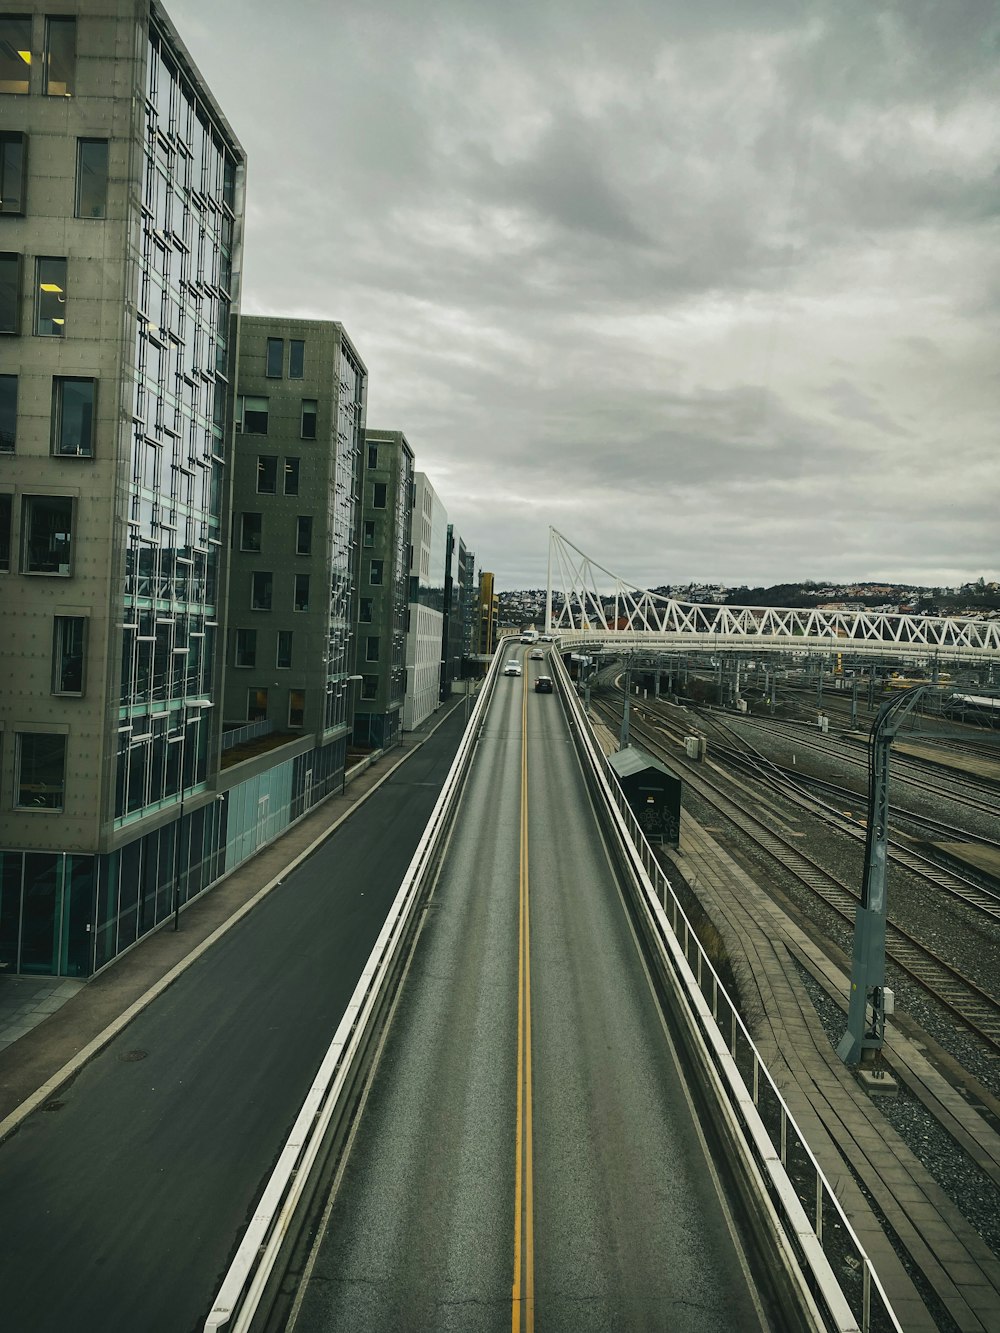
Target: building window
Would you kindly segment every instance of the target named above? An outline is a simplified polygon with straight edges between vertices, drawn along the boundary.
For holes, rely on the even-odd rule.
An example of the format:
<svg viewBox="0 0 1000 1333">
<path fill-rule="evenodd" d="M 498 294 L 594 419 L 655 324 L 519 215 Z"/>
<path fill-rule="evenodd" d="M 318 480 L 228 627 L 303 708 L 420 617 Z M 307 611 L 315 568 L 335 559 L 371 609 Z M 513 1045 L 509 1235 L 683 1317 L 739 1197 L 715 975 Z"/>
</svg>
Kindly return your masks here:
<svg viewBox="0 0 1000 1333">
<path fill-rule="evenodd" d="M 257 467 L 257 493 L 262 494 L 268 494 L 272 495 L 276 493 L 277 473 L 277 456 L 258 456 Z"/>
<path fill-rule="evenodd" d="M 59 17 L 46 19 L 46 35 L 44 68 L 45 94 L 51 96 L 72 96 L 75 92 L 76 34 L 76 18 Z"/>
<path fill-rule="evenodd" d="M 302 439 L 315 440 L 317 433 L 317 415 L 318 405 L 317 400 L 309 400 L 303 399 L 301 403 L 301 414 L 300 435 Z"/>
<path fill-rule="evenodd" d="M 267 720 L 268 700 L 268 689 L 256 687 L 248 690 L 247 703 L 247 722 L 263 721 Z"/>
<path fill-rule="evenodd" d="M 293 607 L 296 612 L 307 611 L 309 604 L 309 574 L 295 574 L 294 579 L 294 596 Z"/>
<path fill-rule="evenodd" d="M 251 574 L 251 609 L 258 610 L 270 611 L 272 607 L 273 581 L 273 574 L 269 572 L 256 571 Z"/>
<path fill-rule="evenodd" d="M 56 616 L 54 623 L 52 693 L 82 695 L 84 676 L 84 652 L 86 621 L 85 617 L 68 617 Z"/>
<path fill-rule="evenodd" d="M 309 555 L 311 551 L 312 531 L 312 517 L 299 515 L 297 519 L 296 534 L 296 555 Z"/>
<path fill-rule="evenodd" d="M 363 547 L 370 548 L 375 546 L 375 520 L 365 520 L 363 526 Z"/>
<path fill-rule="evenodd" d="M 383 584 L 383 574 L 384 560 L 373 560 L 370 563 L 369 583 L 374 586 Z"/>
<path fill-rule="evenodd" d="M 20 328 L 20 289 L 21 255 L 12 253 L 0 253 L 0 333 L 18 334 Z"/>
<path fill-rule="evenodd" d="M 366 661 L 371 662 L 377 662 L 379 658 L 380 644 L 380 636 L 376 635 L 369 635 L 366 639 Z"/>
<path fill-rule="evenodd" d="M 262 547 L 262 517 L 261 513 L 243 512 L 240 519 L 240 551 L 260 553 Z"/>
<path fill-rule="evenodd" d="M 36 290 L 35 335 L 61 337 L 65 335 L 67 274 L 67 262 L 65 258 L 41 257 L 36 260 Z"/>
<path fill-rule="evenodd" d="M 289 351 L 289 379 L 302 379 L 304 375 L 304 340 L 291 340 Z"/>
<path fill-rule="evenodd" d="M 27 136 L 20 132 L 1 132 L 0 137 L 0 214 L 23 215 L 25 211 L 27 168 Z"/>
<path fill-rule="evenodd" d="M 284 495 L 289 496 L 297 496 L 299 492 L 299 458 L 292 457 L 284 459 Z"/>
<path fill-rule="evenodd" d="M 24 538 L 22 568 L 23 573 L 69 576 L 71 571 L 73 511 L 72 497 L 52 496 L 26 496 L 24 500 L 23 521 L 23 534 Z"/>
<path fill-rule="evenodd" d="M 31 16 L 0 17 L 0 94 L 28 94 L 31 58 Z"/>
<path fill-rule="evenodd" d="M 64 799 L 66 736 L 62 734 L 36 733 L 19 733 L 17 739 L 16 803 L 19 808 L 61 810 Z"/>
<path fill-rule="evenodd" d="M 365 700 L 373 700 L 377 698 L 378 692 L 378 675 L 362 675 L 361 698 Z"/>
<path fill-rule="evenodd" d="M 367 468 L 371 470 L 378 468 L 378 450 L 377 445 L 369 444 L 367 448 Z"/>
<path fill-rule="evenodd" d="M 276 668 L 283 669 L 292 668 L 292 631 L 279 631 L 277 635 L 276 657 L 275 662 Z"/>
<path fill-rule="evenodd" d="M 302 689 L 291 689 L 289 693 L 288 726 L 299 728 L 304 725 L 304 715 L 305 693 Z"/>
<path fill-rule="evenodd" d="M 387 502 L 387 483 L 381 482 L 375 482 L 373 485 L 373 508 L 380 509 L 385 509 Z"/>
<path fill-rule="evenodd" d="M 269 378 L 281 378 L 282 375 L 284 340 L 269 337 L 266 342 L 266 360 L 265 375 Z"/>
<path fill-rule="evenodd" d="M 18 387 L 18 377 L 14 375 L 0 375 L 0 452 L 13 452 L 15 448 L 16 434 Z"/>
<path fill-rule="evenodd" d="M 359 603 L 359 623 L 371 623 L 373 619 L 373 599 L 370 597 L 361 597 Z"/>
<path fill-rule="evenodd" d="M 51 439 L 51 453 L 56 456 L 93 457 L 96 381 L 92 379 L 58 378 L 53 379 Z"/>
<path fill-rule="evenodd" d="M 238 667 L 254 667 L 256 663 L 256 652 L 257 632 L 253 629 L 239 628 L 235 630 L 234 647 L 234 665 Z"/>
<path fill-rule="evenodd" d="M 11 533 L 12 498 L 10 494 L 0 493 L 0 571 L 9 573 L 10 565 Z"/>
<path fill-rule="evenodd" d="M 107 201 L 109 145 L 107 139 L 77 139 L 76 216 L 80 218 L 101 219 L 107 217 Z"/>
<path fill-rule="evenodd" d="M 266 435 L 268 431 L 269 399 L 265 397 L 243 396 L 240 401 L 239 408 L 239 419 L 241 431 L 246 434 L 253 434 Z"/>
</svg>

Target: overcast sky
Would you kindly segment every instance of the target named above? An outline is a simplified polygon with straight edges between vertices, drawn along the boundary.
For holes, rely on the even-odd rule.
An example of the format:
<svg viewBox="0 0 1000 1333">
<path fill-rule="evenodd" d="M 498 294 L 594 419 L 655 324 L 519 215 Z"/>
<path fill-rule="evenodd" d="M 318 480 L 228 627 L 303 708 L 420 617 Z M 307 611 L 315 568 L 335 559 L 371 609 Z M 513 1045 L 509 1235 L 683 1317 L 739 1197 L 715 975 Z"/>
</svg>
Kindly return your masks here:
<svg viewBox="0 0 1000 1333">
<path fill-rule="evenodd" d="M 600 0 L 210 0 L 165 0 L 170 15 L 249 155 L 243 311 L 341 320 L 369 368 L 368 426 L 404 430 L 458 530 L 502 589 L 544 585 L 549 524 L 602 564 L 642 586 L 696 579 L 730 583 L 866 577 L 938 584 L 999 577 L 1000 546 L 998 126 L 1000 122 L 1000 11 L 993 0 Z"/>
</svg>

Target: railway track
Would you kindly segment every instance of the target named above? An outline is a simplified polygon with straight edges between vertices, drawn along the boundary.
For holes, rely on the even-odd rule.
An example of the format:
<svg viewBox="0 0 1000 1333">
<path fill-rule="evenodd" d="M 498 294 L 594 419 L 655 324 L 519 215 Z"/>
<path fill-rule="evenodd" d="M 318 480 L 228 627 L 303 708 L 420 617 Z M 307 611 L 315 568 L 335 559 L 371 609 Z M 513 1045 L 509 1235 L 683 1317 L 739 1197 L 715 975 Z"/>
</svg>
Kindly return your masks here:
<svg viewBox="0 0 1000 1333">
<path fill-rule="evenodd" d="M 736 828 L 757 843 L 853 929 L 859 894 L 831 873 L 699 772 L 699 766 L 663 744 L 663 729 L 635 717 L 634 711 L 629 728 L 652 754 L 658 754 L 684 770 L 686 784 Z M 994 1057 L 1000 1057 L 1000 1002 L 894 922 L 887 922 L 886 950 L 890 960 L 984 1043 Z M 606 700 L 593 700 L 593 708 L 614 726 L 621 716 Z"/>
</svg>

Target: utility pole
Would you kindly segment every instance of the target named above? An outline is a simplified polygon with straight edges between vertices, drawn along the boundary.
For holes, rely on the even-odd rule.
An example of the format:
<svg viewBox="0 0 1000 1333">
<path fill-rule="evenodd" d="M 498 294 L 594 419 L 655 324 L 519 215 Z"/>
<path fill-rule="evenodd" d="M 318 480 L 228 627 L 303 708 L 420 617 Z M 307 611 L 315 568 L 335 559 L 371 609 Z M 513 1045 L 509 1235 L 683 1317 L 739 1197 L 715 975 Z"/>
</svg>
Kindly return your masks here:
<svg viewBox="0 0 1000 1333">
<path fill-rule="evenodd" d="M 629 723 L 631 678 L 632 656 L 626 660 L 624 683 L 624 699 L 622 721 L 619 742 L 619 751 L 627 748 L 629 741 Z"/>
<path fill-rule="evenodd" d="M 837 1048 L 841 1059 L 850 1066 L 870 1066 L 883 1045 L 886 1013 L 890 1011 L 885 990 L 885 947 L 887 908 L 887 870 L 889 749 L 903 719 L 909 714 L 926 687 L 918 686 L 892 698 L 882 705 L 872 726 L 869 761 L 868 815 L 863 886 L 856 916 L 847 1030 Z"/>
<path fill-rule="evenodd" d="M 852 680 L 851 715 L 850 725 L 852 731 L 858 730 L 858 679 L 856 673 Z"/>
</svg>

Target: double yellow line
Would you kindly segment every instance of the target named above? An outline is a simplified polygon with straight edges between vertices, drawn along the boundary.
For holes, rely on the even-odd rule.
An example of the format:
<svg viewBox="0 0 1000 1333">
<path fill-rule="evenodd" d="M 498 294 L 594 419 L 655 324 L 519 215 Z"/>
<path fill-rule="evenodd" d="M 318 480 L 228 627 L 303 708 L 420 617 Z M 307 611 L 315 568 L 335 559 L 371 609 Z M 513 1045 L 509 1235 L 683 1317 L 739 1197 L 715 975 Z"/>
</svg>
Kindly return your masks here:
<svg viewBox="0 0 1000 1333">
<path fill-rule="evenodd" d="M 512 1333 L 532 1333 L 534 1321 L 533 1187 L 532 1136 L 531 1009 L 530 962 L 529 878 L 528 867 L 527 678 L 522 678 L 522 746 L 520 812 L 517 1093 L 515 1155 L 514 1265 L 512 1293 Z"/>
</svg>

